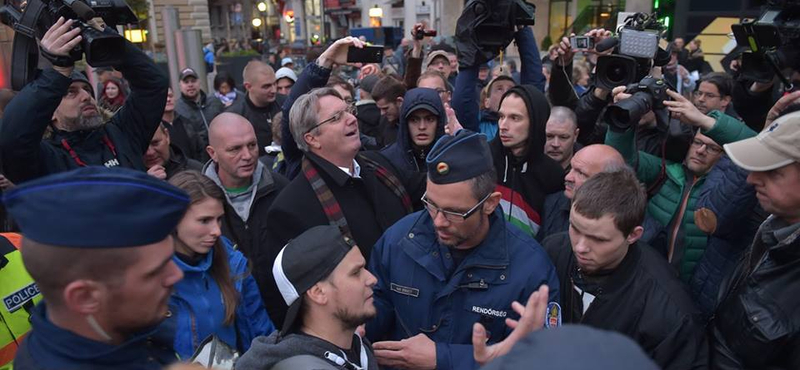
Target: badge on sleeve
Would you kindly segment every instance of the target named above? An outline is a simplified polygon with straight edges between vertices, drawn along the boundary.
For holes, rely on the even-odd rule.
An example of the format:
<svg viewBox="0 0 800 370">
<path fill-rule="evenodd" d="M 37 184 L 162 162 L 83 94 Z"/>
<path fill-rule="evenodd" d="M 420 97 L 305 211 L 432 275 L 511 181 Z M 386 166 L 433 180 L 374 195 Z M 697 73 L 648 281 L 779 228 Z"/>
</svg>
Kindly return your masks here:
<svg viewBox="0 0 800 370">
<path fill-rule="evenodd" d="M 556 302 L 550 302 L 547 307 L 546 315 L 545 320 L 545 328 L 553 328 L 558 327 L 562 325 L 562 314 L 560 305 Z"/>
</svg>

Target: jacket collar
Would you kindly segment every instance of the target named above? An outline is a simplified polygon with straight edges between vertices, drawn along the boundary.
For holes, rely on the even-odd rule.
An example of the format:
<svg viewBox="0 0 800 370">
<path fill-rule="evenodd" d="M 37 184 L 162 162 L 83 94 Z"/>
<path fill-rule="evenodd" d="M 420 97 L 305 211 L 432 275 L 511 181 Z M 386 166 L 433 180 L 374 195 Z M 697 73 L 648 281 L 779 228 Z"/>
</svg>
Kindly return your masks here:
<svg viewBox="0 0 800 370">
<path fill-rule="evenodd" d="M 187 97 L 182 93 L 181 94 L 181 99 L 185 102 L 194 107 L 198 107 L 202 109 L 205 105 L 205 104 L 207 97 L 206 93 L 204 91 L 200 90 L 198 94 L 199 96 L 199 100 L 197 101 L 192 100 Z"/>
<path fill-rule="evenodd" d="M 190 265 L 186 263 L 182 260 L 177 255 L 173 255 L 173 260 L 183 272 L 190 272 L 201 273 L 206 272 L 210 270 L 213 259 L 214 248 L 212 248 L 200 261 L 196 266 Z M 218 241 L 219 244 L 223 241 Z"/>
<path fill-rule="evenodd" d="M 641 252 L 640 248 L 650 248 L 647 246 L 638 242 L 629 246 L 629 249 L 625 256 L 619 265 L 610 273 L 608 278 L 601 284 L 602 293 L 611 293 L 625 288 L 631 282 L 640 262 L 641 256 Z M 573 252 L 572 251 L 571 256 L 574 265 L 577 269 L 578 265 Z"/>
<path fill-rule="evenodd" d="M 410 257 L 441 281 L 446 281 L 447 275 L 442 266 L 439 254 L 448 249 L 438 242 L 432 219 L 427 211 L 419 211 L 416 221 L 404 238 L 412 247 L 402 248 Z M 484 240 L 476 246 L 458 268 L 460 270 L 475 266 L 504 267 L 510 263 L 506 234 L 506 223 L 502 215 L 502 210 L 498 207 L 493 214 L 489 216 L 490 229 Z"/>
<path fill-rule="evenodd" d="M 26 343 L 31 357 L 46 368 L 72 368 L 78 365 L 111 366 L 117 365 L 123 367 L 146 361 L 148 357 L 148 353 L 146 344 L 147 338 L 156 332 L 156 328 L 150 328 L 133 336 L 126 342 L 117 346 L 88 339 L 56 326 L 47 318 L 45 302 L 42 302 L 35 308 L 31 317 L 32 331 Z"/>
</svg>

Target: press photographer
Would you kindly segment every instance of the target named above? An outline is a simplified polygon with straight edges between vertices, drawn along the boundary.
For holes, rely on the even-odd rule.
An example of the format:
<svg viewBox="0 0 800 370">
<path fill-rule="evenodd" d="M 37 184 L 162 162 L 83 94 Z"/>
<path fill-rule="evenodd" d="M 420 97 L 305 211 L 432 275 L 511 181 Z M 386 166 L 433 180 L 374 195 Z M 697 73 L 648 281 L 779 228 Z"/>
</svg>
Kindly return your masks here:
<svg viewBox="0 0 800 370">
<path fill-rule="evenodd" d="M 159 125 L 166 100 L 168 80 L 151 59 L 132 44 L 120 38 L 110 37 L 118 41 L 94 44 L 91 52 L 85 48 L 87 33 L 83 27 L 75 27 L 81 20 L 60 18 L 40 37 L 39 55 L 51 63 L 52 67 L 44 69 L 32 82 L 28 83 L 8 105 L 0 132 L 0 149 L 2 153 L 5 175 L 16 183 L 54 173 L 91 165 L 116 166 L 144 170 L 143 156 L 155 131 Z M 105 61 L 120 61 L 113 65 L 130 83 L 131 93 L 124 105 L 107 123 L 103 121 L 94 98 L 94 91 L 86 76 L 74 69 L 76 46 L 82 45 L 90 64 L 103 53 L 102 45 L 121 46 L 122 52 Z M 102 31 L 92 31 L 106 35 L 118 35 L 108 26 Z M 53 130 L 49 138 L 42 139 L 49 126 Z M 27 11 L 32 10 L 29 3 Z"/>
</svg>

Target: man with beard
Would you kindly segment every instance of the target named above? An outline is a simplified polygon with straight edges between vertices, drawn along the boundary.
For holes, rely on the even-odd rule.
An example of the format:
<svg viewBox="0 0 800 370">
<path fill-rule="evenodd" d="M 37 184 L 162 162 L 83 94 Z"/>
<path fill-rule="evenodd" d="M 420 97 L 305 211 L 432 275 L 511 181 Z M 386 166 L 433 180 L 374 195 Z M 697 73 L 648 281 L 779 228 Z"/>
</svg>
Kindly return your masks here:
<svg viewBox="0 0 800 370">
<path fill-rule="evenodd" d="M 391 368 L 432 369 L 477 369 L 473 356 L 471 323 L 480 322 L 489 333 L 489 344 L 501 341 L 511 332 L 504 320 L 515 315 L 510 307 L 514 301 L 526 302 L 531 294 L 544 284 L 550 288 L 550 301 L 558 300 L 558 283 L 553 266 L 541 246 L 529 235 L 507 222 L 498 206 L 502 194 L 494 191 L 496 179 L 489 147 L 484 135 L 461 129 L 455 136 L 442 136 L 427 156 L 427 191 L 422 200 L 426 209 L 407 216 L 388 229 L 374 247 L 368 268 L 379 279 L 374 289 L 377 315 L 366 327 L 367 336 L 372 341 L 379 364 Z"/>
<path fill-rule="evenodd" d="M 116 66 L 130 82 L 132 93 L 121 108 L 105 126 L 98 109 L 91 86 L 86 76 L 74 70 L 74 63 L 69 56 L 70 50 L 81 41 L 79 28 L 73 26 L 75 21 L 60 19 L 43 36 L 40 43 L 43 57 L 52 61 L 54 67 L 46 69 L 11 101 L 5 111 L 0 136 L 0 151 L 2 155 L 5 176 L 17 183 L 49 174 L 85 166 L 98 165 L 109 167 L 119 166 L 141 170 L 145 169 L 142 157 L 159 123 L 166 100 L 168 80 L 155 63 L 133 44 L 126 41 L 121 65 Z M 42 139 L 49 125 L 53 130 L 48 139 Z"/>
<path fill-rule="evenodd" d="M 330 225 L 314 226 L 292 240 L 282 249 L 273 265 L 273 272 L 282 296 L 289 308 L 282 330 L 274 332 L 269 336 L 256 338 L 250 348 L 236 363 L 236 370 L 268 370 L 282 360 L 299 355 L 311 355 L 324 360 L 337 368 L 377 370 L 378 366 L 368 342 L 356 333 L 355 329 L 376 315 L 372 289 L 377 279 L 366 269 L 366 261 L 352 239 L 342 235 L 338 227 Z"/>
<path fill-rule="evenodd" d="M 421 210 L 423 205 L 420 200 L 425 191 L 426 183 L 426 173 L 425 158 L 434 142 L 444 135 L 447 117 L 439 95 L 435 90 L 424 88 L 417 88 L 409 91 L 404 97 L 399 119 L 399 129 L 397 141 L 381 151 L 382 155 L 387 158 L 398 172 L 398 176 L 403 182 L 405 187 L 414 203 L 414 210 Z"/>
<path fill-rule="evenodd" d="M 107 169 L 94 166 L 52 175 L 29 182 L 5 194 L 3 201 L 23 233 L 21 250 L 24 266 L 37 283 L 28 288 L 41 293 L 43 301 L 35 307 L 19 307 L 31 312 L 32 332 L 20 342 L 13 368 L 24 370 L 63 370 L 100 369 L 155 370 L 177 359 L 170 341 L 159 342 L 156 327 L 169 315 L 168 302 L 174 285 L 184 276 L 172 259 L 174 249 L 172 233 L 189 206 L 189 196 L 181 190 L 141 172 L 122 168 Z"/>
<path fill-rule="evenodd" d="M 156 131 L 144 156 L 144 161 L 147 168 L 147 173 L 161 180 L 168 180 L 177 173 L 186 170 L 190 170 L 201 171 L 203 166 L 200 162 L 187 158 L 179 147 L 172 145 L 169 130 L 166 125 L 162 123 Z"/>
</svg>

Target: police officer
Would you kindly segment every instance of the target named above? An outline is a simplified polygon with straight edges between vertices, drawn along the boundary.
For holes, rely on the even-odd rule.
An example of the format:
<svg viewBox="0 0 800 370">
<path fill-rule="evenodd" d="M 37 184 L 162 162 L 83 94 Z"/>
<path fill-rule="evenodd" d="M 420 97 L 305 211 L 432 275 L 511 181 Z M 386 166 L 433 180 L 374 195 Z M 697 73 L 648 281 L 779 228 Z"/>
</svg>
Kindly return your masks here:
<svg viewBox="0 0 800 370">
<path fill-rule="evenodd" d="M 3 300 L 3 304 L 0 308 L 0 370 L 11 370 L 12 362 L 22 337 L 30 331 L 30 314 L 35 304 L 41 300 L 38 288 L 23 266 L 21 254 L 18 249 L 21 241 L 21 235 L 14 233 L 2 233 L 0 237 L 0 296 Z"/>
<path fill-rule="evenodd" d="M 505 319 L 515 317 L 510 305 L 515 301 L 527 301 L 528 297 L 544 283 L 550 287 L 550 302 L 558 299 L 558 283 L 554 267 L 541 247 L 532 237 L 506 221 L 498 205 L 502 194 L 495 192 L 496 177 L 488 144 L 484 135 L 461 129 L 455 136 L 443 136 L 427 156 L 427 191 L 422 200 L 427 209 L 407 216 L 388 229 L 373 249 L 369 269 L 379 279 L 373 293 L 378 316 L 367 325 L 366 331 L 380 365 L 393 368 L 442 369 L 468 369 L 477 367 L 473 356 L 471 323 L 481 322 L 488 332 L 489 344 L 503 340 L 511 331 L 505 324 Z"/>
<path fill-rule="evenodd" d="M 25 267 L 36 282 L 44 301 L 35 307 L 31 316 L 32 331 L 23 341 L 16 355 L 14 368 L 20 370 L 35 369 L 44 370 L 99 369 L 160 369 L 161 365 L 177 360 L 168 342 L 163 347 L 150 340 L 155 328 L 168 314 L 167 305 L 173 285 L 182 278 L 182 273 L 172 260 L 174 249 L 171 234 L 187 209 L 190 201 L 185 192 L 141 172 L 120 168 L 88 167 L 49 176 L 28 183 L 6 193 L 3 200 L 9 212 L 19 224 L 23 237 L 21 252 Z"/>
</svg>

